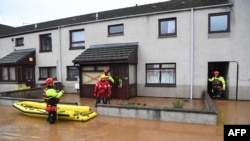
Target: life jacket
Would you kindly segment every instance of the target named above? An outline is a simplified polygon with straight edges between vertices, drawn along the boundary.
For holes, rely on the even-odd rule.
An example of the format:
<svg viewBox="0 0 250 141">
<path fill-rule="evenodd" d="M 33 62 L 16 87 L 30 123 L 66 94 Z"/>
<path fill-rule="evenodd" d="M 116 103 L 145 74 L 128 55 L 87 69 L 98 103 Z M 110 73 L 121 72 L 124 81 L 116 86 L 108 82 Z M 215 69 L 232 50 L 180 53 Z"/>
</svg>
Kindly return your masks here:
<svg viewBox="0 0 250 141">
<path fill-rule="evenodd" d="M 212 81 L 212 86 L 215 90 L 216 89 L 222 88 L 222 84 L 220 80 L 218 79 L 220 78 L 214 78 L 213 83 Z"/>
<path fill-rule="evenodd" d="M 45 89 L 43 92 L 43 97 L 47 105 L 45 109 L 47 112 L 51 112 L 56 111 L 57 107 L 56 107 L 59 102 L 59 98 L 57 98 L 62 96 L 62 94 L 61 92 L 59 96 L 58 94 L 60 93 L 57 93 L 55 89 L 52 87 L 51 88 Z M 48 97 L 48 93 L 49 91 L 49 95 Z"/>
</svg>

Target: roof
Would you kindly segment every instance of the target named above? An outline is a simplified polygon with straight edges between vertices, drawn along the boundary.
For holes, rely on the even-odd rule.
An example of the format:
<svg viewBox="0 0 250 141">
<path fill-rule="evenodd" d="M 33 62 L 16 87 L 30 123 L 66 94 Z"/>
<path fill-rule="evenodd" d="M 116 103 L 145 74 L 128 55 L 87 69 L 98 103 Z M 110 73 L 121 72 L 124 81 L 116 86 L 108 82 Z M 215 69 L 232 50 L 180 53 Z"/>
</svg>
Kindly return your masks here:
<svg viewBox="0 0 250 141">
<path fill-rule="evenodd" d="M 161 12 L 166 12 L 176 10 L 192 8 L 196 8 L 203 7 L 207 8 L 210 6 L 216 6 L 220 5 L 231 4 L 229 0 L 170 0 L 168 1 L 155 3 L 143 5 L 137 5 L 130 7 L 124 8 L 105 11 L 87 14 L 60 19 L 45 22 L 34 24 L 18 27 L 6 30 L 1 31 L 0 33 L 0 37 L 3 37 L 17 35 L 26 33 L 35 32 L 46 30 L 56 29 L 60 26 L 79 24 L 90 22 L 95 22 L 117 18 L 125 18 L 133 16 L 139 16 L 147 14 L 158 14 Z"/>
<path fill-rule="evenodd" d="M 11 28 L 15 28 L 7 25 L 0 24 L 0 31 L 3 30 L 10 29 Z"/>
<path fill-rule="evenodd" d="M 136 42 L 132 42 L 134 43 L 117 43 L 111 44 L 93 45 L 91 46 L 83 52 L 72 61 L 75 64 L 98 64 L 103 63 L 101 64 L 108 63 L 137 63 L 138 59 L 137 54 L 138 43 Z"/>
<path fill-rule="evenodd" d="M 20 50 L 16 50 L 4 57 L 0 59 L 0 65 L 5 64 L 14 64 L 19 63 L 34 53 L 35 53 L 36 50 L 34 49 L 24 49 Z"/>
</svg>

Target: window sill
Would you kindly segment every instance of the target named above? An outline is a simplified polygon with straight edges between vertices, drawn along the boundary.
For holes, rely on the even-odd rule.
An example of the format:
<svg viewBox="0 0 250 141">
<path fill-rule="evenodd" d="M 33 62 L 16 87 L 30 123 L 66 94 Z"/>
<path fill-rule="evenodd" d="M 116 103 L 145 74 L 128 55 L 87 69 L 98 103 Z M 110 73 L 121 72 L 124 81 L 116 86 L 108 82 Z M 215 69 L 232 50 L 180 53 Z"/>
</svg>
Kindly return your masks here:
<svg viewBox="0 0 250 141">
<path fill-rule="evenodd" d="M 146 84 L 145 87 L 176 87 L 176 84 Z"/>
</svg>

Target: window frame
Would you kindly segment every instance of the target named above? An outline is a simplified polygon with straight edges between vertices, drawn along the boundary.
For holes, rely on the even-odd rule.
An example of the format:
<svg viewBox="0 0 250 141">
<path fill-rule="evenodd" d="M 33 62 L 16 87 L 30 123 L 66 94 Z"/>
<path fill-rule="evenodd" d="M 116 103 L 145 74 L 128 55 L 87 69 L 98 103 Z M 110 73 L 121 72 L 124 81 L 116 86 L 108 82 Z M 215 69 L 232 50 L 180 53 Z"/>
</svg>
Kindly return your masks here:
<svg viewBox="0 0 250 141">
<path fill-rule="evenodd" d="M 176 63 L 149 63 L 145 64 L 145 86 L 148 87 L 176 87 Z M 161 83 L 148 83 L 148 71 L 150 71 L 151 70 L 158 70 L 159 72 L 159 82 Z M 173 83 L 164 83 L 160 82 L 162 81 L 161 79 L 163 74 L 162 71 L 164 70 L 168 70 L 173 72 L 174 73 L 173 76 Z M 150 65 L 159 65 L 159 68 L 151 68 L 147 67 Z M 174 65 L 174 67 L 168 67 L 170 68 L 163 67 L 163 65 Z"/>
<path fill-rule="evenodd" d="M 175 17 L 172 17 L 170 18 L 159 19 L 158 22 L 158 36 L 161 37 L 176 37 L 177 35 L 177 18 Z M 175 22 L 174 25 L 175 26 L 174 33 L 162 33 L 161 30 L 162 32 L 162 27 L 161 23 L 164 22 L 169 22 L 170 21 L 174 21 Z"/>
<path fill-rule="evenodd" d="M 15 46 L 18 47 L 24 46 L 24 38 L 22 37 L 18 38 L 15 38 Z M 21 42 L 21 43 L 20 44 L 20 42 Z"/>
<path fill-rule="evenodd" d="M 50 33 L 46 34 L 43 34 L 39 35 L 40 47 L 40 52 L 52 52 L 52 34 Z M 45 39 L 48 44 L 49 48 L 48 49 L 44 49 L 43 44 L 43 39 Z M 50 40 L 46 40 L 45 36 L 50 38 L 48 39 Z"/>
<path fill-rule="evenodd" d="M 70 32 L 70 46 L 69 44 L 70 48 L 68 49 L 72 50 L 79 49 L 85 49 L 85 30 L 83 29 L 78 29 L 76 30 L 72 30 L 68 31 Z M 79 41 L 73 41 L 72 37 L 73 39 L 73 36 L 74 38 L 73 33 L 80 32 L 82 31 L 83 33 L 83 40 Z M 73 45 L 75 44 L 84 44 L 81 46 L 74 47 Z"/>
<path fill-rule="evenodd" d="M 112 25 L 108 25 L 108 36 L 113 36 L 124 35 L 124 24 L 116 24 Z M 122 30 L 118 32 L 111 32 L 111 29 L 114 28 L 118 27 L 121 26 Z"/>
<path fill-rule="evenodd" d="M 79 68 L 76 66 L 67 66 L 67 81 L 76 81 L 77 79 L 78 76 L 79 78 Z M 71 77 L 70 73 L 71 73 L 72 68 L 76 68 L 74 69 L 78 71 L 78 74 L 76 76 L 72 77 Z"/>
<path fill-rule="evenodd" d="M 223 12 L 221 13 L 214 13 L 208 14 L 208 33 L 219 33 L 230 32 L 230 12 Z M 224 30 L 220 30 L 212 31 L 211 26 L 212 22 L 211 24 L 211 18 L 217 16 L 223 16 L 223 15 L 227 16 L 227 23 L 226 21 L 227 25 L 227 28 Z"/>
<path fill-rule="evenodd" d="M 53 71 L 54 68 L 55 70 L 55 77 L 52 78 L 55 80 L 57 80 L 57 75 L 56 70 L 57 72 L 56 67 L 52 66 L 53 67 L 39 67 L 39 80 L 45 80 L 49 77 L 52 77 L 53 73 L 52 75 Z M 46 69 L 47 73 L 47 76 L 46 77 L 42 77 L 42 73 L 41 75 L 42 72 L 42 69 Z"/>
<path fill-rule="evenodd" d="M 1 76 L 0 77 L 0 81 L 5 82 L 13 82 L 17 81 L 17 73 L 16 75 L 17 71 L 15 66 L 0 66 L 0 72 Z M 4 74 L 3 69 L 4 68 L 8 69 L 7 70 L 7 79 L 3 79 L 3 72 Z M 11 73 L 11 67 L 14 71 L 14 75 Z M 13 77 L 14 76 L 14 79 L 10 79 Z"/>
</svg>

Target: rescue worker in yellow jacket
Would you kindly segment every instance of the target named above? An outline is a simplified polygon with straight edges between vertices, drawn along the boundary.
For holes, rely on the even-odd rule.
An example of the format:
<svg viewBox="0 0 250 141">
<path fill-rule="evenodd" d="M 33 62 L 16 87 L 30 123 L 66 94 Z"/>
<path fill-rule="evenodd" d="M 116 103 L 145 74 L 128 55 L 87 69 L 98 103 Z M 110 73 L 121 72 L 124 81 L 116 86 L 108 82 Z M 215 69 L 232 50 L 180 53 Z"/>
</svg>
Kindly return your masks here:
<svg viewBox="0 0 250 141">
<path fill-rule="evenodd" d="M 106 77 L 110 84 L 111 85 L 113 85 L 115 82 L 112 76 L 109 75 L 109 70 L 108 69 L 104 69 L 103 74 L 105 74 Z"/>
<path fill-rule="evenodd" d="M 56 109 L 57 111 L 57 105 L 59 101 L 59 97 L 60 98 L 62 97 L 64 92 L 63 90 L 59 91 L 57 91 L 54 87 L 54 79 L 52 78 L 47 78 L 45 81 L 46 88 L 44 90 L 44 97 L 47 104 L 46 111 L 48 112 L 48 116 L 47 120 L 50 124 L 54 124 L 56 122 L 57 116 Z"/>
<path fill-rule="evenodd" d="M 213 77 L 208 79 L 208 81 L 212 83 L 212 92 L 211 90 L 212 94 L 212 97 L 216 97 L 218 98 L 222 96 L 223 91 L 225 91 L 226 87 L 226 83 L 224 77 L 220 76 L 219 75 L 219 71 L 215 70 L 217 71 L 214 71 L 214 75 Z"/>
<path fill-rule="evenodd" d="M 112 92 L 112 85 L 113 87 L 115 85 L 115 81 L 111 75 L 109 74 L 109 70 L 108 69 L 104 69 L 103 74 L 106 76 L 106 80 L 109 82 L 111 89 Z M 110 104 L 111 95 L 111 91 L 109 97 L 107 97 L 107 103 Z"/>
</svg>

